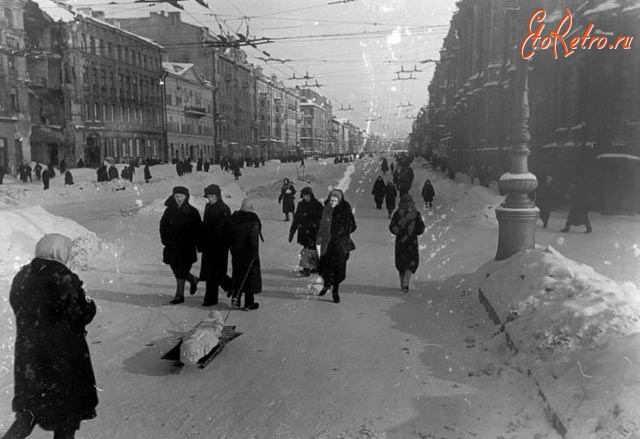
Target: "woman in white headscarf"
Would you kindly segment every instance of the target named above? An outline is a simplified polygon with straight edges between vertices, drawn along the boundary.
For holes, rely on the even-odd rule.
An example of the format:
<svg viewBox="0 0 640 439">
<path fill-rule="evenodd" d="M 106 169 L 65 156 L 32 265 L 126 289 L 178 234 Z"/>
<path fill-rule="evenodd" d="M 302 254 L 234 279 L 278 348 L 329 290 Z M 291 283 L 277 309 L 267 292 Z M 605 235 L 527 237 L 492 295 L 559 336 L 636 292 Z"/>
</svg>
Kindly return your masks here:
<svg viewBox="0 0 640 439">
<path fill-rule="evenodd" d="M 68 237 L 58 234 L 47 234 L 36 244 L 35 257 L 30 263 L 23 267 L 13 280 L 10 291 L 10 304 L 15 314 L 17 331 L 15 348 L 13 409 L 16 413 L 16 420 L 5 435 L 5 439 L 25 439 L 37 425 L 46 430 L 53 431 L 55 439 L 72 439 L 82 420 L 94 418 L 98 402 L 95 379 L 87 343 L 85 326 L 90 323 L 96 313 L 96 304 L 85 296 L 81 280 L 65 265 L 71 256 L 72 243 Z"/>
</svg>

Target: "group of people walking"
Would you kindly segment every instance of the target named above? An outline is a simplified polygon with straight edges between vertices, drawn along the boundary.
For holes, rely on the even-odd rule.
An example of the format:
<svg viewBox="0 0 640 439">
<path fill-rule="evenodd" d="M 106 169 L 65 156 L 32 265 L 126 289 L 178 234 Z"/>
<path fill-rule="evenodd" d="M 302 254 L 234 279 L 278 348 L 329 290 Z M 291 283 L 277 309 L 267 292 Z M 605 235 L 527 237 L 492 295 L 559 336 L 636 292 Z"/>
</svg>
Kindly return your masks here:
<svg viewBox="0 0 640 439">
<path fill-rule="evenodd" d="M 253 295 L 260 293 L 262 289 L 259 252 L 259 242 L 262 238 L 261 223 L 254 209 L 252 200 L 248 198 L 243 201 L 240 209 L 233 213 L 223 200 L 219 186 L 214 184 L 205 187 L 204 195 L 207 199 L 203 221 L 198 210 L 189 203 L 190 193 L 185 186 L 176 186 L 165 202 L 166 208 L 160 221 L 160 235 L 163 246 L 163 262 L 170 266 L 176 280 L 176 292 L 171 304 L 179 304 L 185 301 L 185 285 L 189 282 L 189 294 L 195 294 L 200 280 L 206 281 L 206 289 L 202 306 L 212 306 L 218 303 L 219 286 L 223 288 L 231 299 L 234 306 L 240 308 L 242 295 L 244 298 L 244 310 L 256 310 L 259 306 Z M 198 278 L 190 272 L 193 264 L 197 261 L 197 252 L 202 252 L 201 270 Z M 232 275 L 230 279 L 227 274 L 228 256 L 230 252 L 232 259 Z"/>
</svg>

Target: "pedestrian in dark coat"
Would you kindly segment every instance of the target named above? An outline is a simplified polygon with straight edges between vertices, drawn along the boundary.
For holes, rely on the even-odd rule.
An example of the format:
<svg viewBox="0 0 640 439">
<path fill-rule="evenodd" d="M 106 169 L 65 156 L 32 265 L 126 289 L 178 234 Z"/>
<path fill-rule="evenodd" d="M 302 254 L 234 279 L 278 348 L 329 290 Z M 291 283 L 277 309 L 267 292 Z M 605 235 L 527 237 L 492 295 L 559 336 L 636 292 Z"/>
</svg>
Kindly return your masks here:
<svg viewBox="0 0 640 439">
<path fill-rule="evenodd" d="M 233 292 L 231 280 L 227 274 L 229 247 L 229 229 L 231 214 L 230 208 L 223 201 L 219 185 L 211 184 L 205 188 L 204 195 L 207 199 L 203 219 L 203 226 L 201 240 L 202 259 L 199 279 L 206 282 L 206 290 L 202 306 L 212 306 L 218 303 L 218 290 L 220 286 L 229 293 Z"/>
<path fill-rule="evenodd" d="M 210 166 L 211 165 L 210 161 L 206 160 L 203 165 L 204 172 L 209 172 Z"/>
<path fill-rule="evenodd" d="M 394 167 L 395 167 L 393 162 L 391 162 L 389 168 L 391 173 L 393 174 L 394 172 Z"/>
<path fill-rule="evenodd" d="M 535 202 L 540 211 L 539 216 L 543 223 L 543 228 L 547 227 L 550 216 L 550 211 L 554 208 L 557 201 L 552 184 L 552 176 L 546 176 L 538 187 L 535 194 Z"/>
<path fill-rule="evenodd" d="M 386 191 L 385 196 L 386 206 L 388 213 L 388 218 L 390 219 L 394 210 L 395 210 L 397 193 L 394 183 L 391 181 L 389 181 L 386 186 Z"/>
<path fill-rule="evenodd" d="M 196 167 L 196 171 L 198 172 L 202 171 L 203 166 L 203 162 L 202 158 L 200 158 L 197 160 Z"/>
<path fill-rule="evenodd" d="M 259 251 L 259 240 L 262 236 L 261 231 L 261 223 L 257 215 L 254 211 L 252 200 L 247 198 L 242 203 L 240 210 L 233 213 L 230 220 L 230 247 L 232 258 L 232 271 L 233 295 L 232 304 L 239 309 L 242 295 L 244 294 L 244 310 L 258 310 L 259 304 L 254 301 L 254 295 L 262 292 L 262 284 Z"/>
<path fill-rule="evenodd" d="M 65 179 L 65 185 L 73 185 L 74 183 L 73 177 L 70 171 L 71 170 L 66 170 L 65 175 L 64 173 Z"/>
<path fill-rule="evenodd" d="M 61 174 L 63 174 L 65 173 L 67 169 L 66 165 L 66 161 L 63 159 L 62 159 L 59 164 L 59 169 Z"/>
<path fill-rule="evenodd" d="M 320 227 L 315 241 L 320 247 L 320 254 L 319 273 L 323 279 L 324 285 L 318 296 L 323 296 L 331 288 L 334 303 L 340 303 L 339 290 L 339 285 L 346 277 L 346 265 L 351 251 L 355 250 L 355 245 L 350 236 L 357 228 L 350 204 L 344 198 L 343 192 L 337 188 L 330 192 L 325 203 Z"/>
<path fill-rule="evenodd" d="M 383 176 L 378 176 L 375 182 L 371 193 L 374 197 L 375 204 L 377 209 L 381 209 L 386 193 L 386 186 L 382 177 Z"/>
<path fill-rule="evenodd" d="M 435 191 L 433 186 L 430 180 L 428 179 L 427 179 L 424 184 L 421 193 L 423 199 L 425 203 L 425 207 L 432 207 L 432 202 L 435 196 Z"/>
<path fill-rule="evenodd" d="M 238 180 L 241 175 L 240 168 L 239 160 L 235 159 L 233 161 L 232 159 L 230 166 L 235 180 Z"/>
<path fill-rule="evenodd" d="M 408 293 L 411 275 L 415 273 L 418 267 L 420 255 L 419 256 L 418 237 L 424 233 L 425 225 L 420 213 L 417 209 L 410 194 L 406 194 L 401 196 L 398 208 L 393 215 L 389 227 L 390 232 L 396 236 L 395 247 L 395 266 L 398 271 L 400 278 L 401 288 L 403 292 Z"/>
<path fill-rule="evenodd" d="M 49 189 L 50 177 L 50 173 L 49 169 L 45 169 L 42 173 L 43 190 L 47 190 Z"/>
<path fill-rule="evenodd" d="M 386 158 L 383 158 L 381 164 L 381 170 L 383 174 L 386 174 L 387 171 L 389 171 L 389 167 L 388 162 Z"/>
<path fill-rule="evenodd" d="M 292 242 L 294 236 L 297 231 L 297 243 L 303 246 L 301 252 L 300 265 L 301 269 L 300 274 L 304 276 L 309 276 L 311 272 L 317 271 L 318 257 L 316 246 L 316 238 L 322 217 L 323 207 L 321 203 L 316 199 L 311 188 L 307 186 L 301 190 L 301 195 L 302 201 L 299 202 L 295 213 L 293 219 L 289 235 L 289 242 Z"/>
<path fill-rule="evenodd" d="M 150 168 L 148 163 L 145 163 L 143 170 L 145 182 L 148 183 L 149 181 L 152 177 L 150 172 Z"/>
<path fill-rule="evenodd" d="M 12 407 L 16 414 L 16 420 L 3 438 L 27 438 L 37 425 L 46 430 L 54 431 L 54 437 L 72 439 L 82 420 L 95 418 L 98 401 L 96 389 L 96 383 L 87 343 L 85 326 L 92 321 L 96 313 L 96 304 L 85 296 L 81 280 L 65 265 L 71 254 L 72 242 L 68 237 L 58 234 L 47 234 L 37 242 L 35 253 L 35 258 L 18 273 L 12 282 L 9 301 L 15 315 L 16 327 L 14 374 L 14 396 Z"/>
<path fill-rule="evenodd" d="M 48 163 L 47 168 L 48 166 L 49 174 L 49 178 L 52 179 L 56 176 L 56 174 L 52 163 Z"/>
<path fill-rule="evenodd" d="M 200 215 L 197 209 L 189 204 L 189 192 L 187 188 L 182 186 L 173 187 L 172 195 L 165 202 L 166 208 L 160 222 L 160 233 L 161 241 L 164 246 L 163 255 L 163 263 L 170 265 L 177 284 L 175 298 L 169 302 L 175 304 L 184 303 L 184 290 L 186 281 L 190 282 L 190 294 L 194 295 L 197 290 L 198 278 L 190 273 L 191 267 L 197 259 L 197 252 L 202 226 Z"/>
<path fill-rule="evenodd" d="M 399 195 L 401 196 L 408 193 L 412 185 L 414 178 L 414 174 L 412 168 L 407 163 L 403 166 L 399 166 L 397 170 L 397 184 Z"/>
<path fill-rule="evenodd" d="M 40 163 L 38 162 L 36 162 L 36 164 L 34 168 L 34 172 L 37 180 L 39 180 L 41 179 L 42 169 L 43 169 Z"/>
<path fill-rule="evenodd" d="M 103 180 L 106 181 L 113 180 L 117 180 L 119 177 L 119 172 L 117 168 L 114 164 L 111 164 L 108 170 L 108 175 L 107 180 Z"/>
<path fill-rule="evenodd" d="M 583 225 L 587 228 L 585 233 L 592 233 L 592 228 L 588 217 L 589 203 L 591 195 L 585 180 L 579 180 L 576 184 L 572 184 L 569 190 L 568 196 L 571 204 L 569 213 L 566 220 L 565 226 L 561 231 L 566 233 L 569 232 L 571 226 L 578 226 Z"/>
<path fill-rule="evenodd" d="M 296 191 L 293 185 L 288 178 L 284 178 L 283 183 L 280 194 L 278 199 L 278 203 L 282 203 L 282 210 L 285 215 L 285 221 L 289 221 L 289 213 L 293 214 L 295 210 L 295 195 Z"/>
</svg>

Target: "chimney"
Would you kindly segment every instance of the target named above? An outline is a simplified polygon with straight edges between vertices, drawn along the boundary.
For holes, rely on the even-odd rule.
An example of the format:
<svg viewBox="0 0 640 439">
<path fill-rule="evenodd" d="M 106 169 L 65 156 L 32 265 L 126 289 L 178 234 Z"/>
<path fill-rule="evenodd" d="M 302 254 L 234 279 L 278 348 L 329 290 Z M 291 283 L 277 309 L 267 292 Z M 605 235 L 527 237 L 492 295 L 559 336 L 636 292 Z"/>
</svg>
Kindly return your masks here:
<svg viewBox="0 0 640 439">
<path fill-rule="evenodd" d="M 168 16 L 170 19 L 170 23 L 172 24 L 176 24 L 180 23 L 181 19 L 180 20 L 181 15 L 180 12 L 168 12 Z"/>
<path fill-rule="evenodd" d="M 91 13 L 92 17 L 98 20 L 104 21 L 105 19 L 105 12 L 103 11 L 91 11 Z"/>
</svg>

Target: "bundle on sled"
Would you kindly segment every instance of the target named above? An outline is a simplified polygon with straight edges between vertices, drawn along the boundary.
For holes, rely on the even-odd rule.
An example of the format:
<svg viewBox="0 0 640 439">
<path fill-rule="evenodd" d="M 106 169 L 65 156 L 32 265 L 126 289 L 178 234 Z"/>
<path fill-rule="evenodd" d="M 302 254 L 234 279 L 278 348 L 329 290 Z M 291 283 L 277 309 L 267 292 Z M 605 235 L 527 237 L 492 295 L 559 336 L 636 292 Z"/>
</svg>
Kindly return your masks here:
<svg viewBox="0 0 640 439">
<path fill-rule="evenodd" d="M 211 311 L 209 315 L 183 336 L 180 342 L 163 356 L 162 359 L 173 360 L 181 365 L 185 364 L 202 368 L 206 367 L 228 342 L 242 334 L 235 331 L 235 326 L 225 326 L 222 314 L 218 311 Z"/>
</svg>

